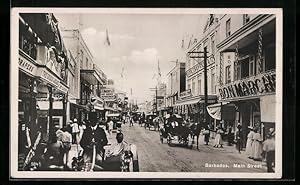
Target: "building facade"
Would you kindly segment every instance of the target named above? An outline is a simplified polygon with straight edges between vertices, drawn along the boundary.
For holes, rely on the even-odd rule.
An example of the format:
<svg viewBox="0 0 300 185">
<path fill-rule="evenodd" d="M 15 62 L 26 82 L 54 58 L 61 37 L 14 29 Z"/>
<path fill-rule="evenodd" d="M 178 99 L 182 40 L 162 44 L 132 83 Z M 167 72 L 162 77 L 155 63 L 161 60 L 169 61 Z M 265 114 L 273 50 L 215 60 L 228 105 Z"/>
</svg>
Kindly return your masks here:
<svg viewBox="0 0 300 185">
<path fill-rule="evenodd" d="M 247 140 L 246 136 L 248 132 L 248 126 L 258 127 L 263 137 L 270 127 L 275 128 L 275 98 L 276 66 L 275 25 L 276 19 L 275 15 L 263 15 L 247 14 L 233 15 L 227 14 L 220 17 L 220 39 L 217 45 L 218 59 L 219 67 L 217 71 L 219 77 L 217 94 L 223 105 L 221 108 L 221 120 L 223 120 L 225 125 L 229 125 L 236 128 L 238 123 L 242 125 L 243 139 L 242 137 L 244 148 Z M 234 108 L 228 109 L 230 107 Z"/>
<path fill-rule="evenodd" d="M 168 79 L 166 91 L 166 96 L 165 100 L 166 104 L 166 107 L 172 108 L 174 107 L 176 102 L 178 99 L 180 92 L 184 91 L 185 89 L 186 84 L 185 75 L 185 63 L 179 62 L 177 59 L 175 67 L 166 75 L 168 75 Z"/>
<path fill-rule="evenodd" d="M 69 112 L 68 119 L 73 119 L 75 118 L 82 122 L 86 119 L 88 119 L 88 113 L 91 111 L 97 113 L 97 118 L 104 117 L 104 102 L 102 98 L 100 98 L 101 89 L 107 82 L 107 77 L 104 73 L 95 63 L 93 56 L 90 51 L 81 35 L 80 31 L 77 29 L 72 29 L 66 30 L 66 29 L 62 31 L 63 37 L 69 50 L 70 55 L 74 60 L 75 67 L 74 71 L 74 75 L 71 75 L 69 83 L 75 86 L 76 89 L 70 94 L 69 103 Z"/>
<path fill-rule="evenodd" d="M 36 140 L 37 132 L 41 130 L 42 136 L 42 140 L 46 142 L 50 141 L 54 135 L 53 131 L 55 126 L 62 127 L 66 122 L 66 108 L 67 96 L 69 88 L 67 84 L 67 80 L 68 76 L 67 69 L 68 60 L 67 55 L 67 51 L 63 42 L 56 18 L 53 14 L 43 13 L 29 14 L 25 13 L 20 15 L 19 20 L 19 96 L 18 102 L 19 124 L 20 140 L 19 145 L 20 153 L 24 152 L 24 140 L 23 136 L 25 127 L 30 129 L 30 138 L 33 143 Z"/>
<path fill-rule="evenodd" d="M 207 66 L 207 84 L 208 104 L 215 103 L 217 99 L 216 94 L 216 54 L 216 44 L 218 43 L 219 35 L 219 16 L 211 14 L 208 18 L 205 26 L 203 32 L 202 36 L 199 41 L 195 42 L 188 48 L 187 47 L 185 67 L 186 66 L 185 72 L 186 86 L 186 90 L 180 94 L 175 106 L 179 114 L 183 115 L 186 119 L 189 118 L 195 121 L 203 121 L 205 111 L 204 102 L 204 79 L 204 64 L 203 53 L 197 54 L 192 52 L 203 52 L 205 47 L 208 53 Z M 195 56 L 198 57 L 200 58 L 195 58 Z"/>
</svg>

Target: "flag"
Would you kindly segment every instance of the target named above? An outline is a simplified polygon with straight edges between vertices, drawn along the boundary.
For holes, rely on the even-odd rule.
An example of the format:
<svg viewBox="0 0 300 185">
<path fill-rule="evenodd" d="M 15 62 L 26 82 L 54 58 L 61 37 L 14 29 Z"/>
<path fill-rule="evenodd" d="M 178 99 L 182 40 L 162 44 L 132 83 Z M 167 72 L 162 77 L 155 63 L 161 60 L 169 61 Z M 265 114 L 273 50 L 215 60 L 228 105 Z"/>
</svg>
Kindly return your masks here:
<svg viewBox="0 0 300 185">
<path fill-rule="evenodd" d="M 106 28 L 106 40 L 105 44 L 106 42 L 109 47 L 111 45 L 108 33 L 108 30 Z"/>
<path fill-rule="evenodd" d="M 121 78 L 123 78 L 124 74 L 124 68 L 123 66 L 121 74 Z"/>
<path fill-rule="evenodd" d="M 161 77 L 161 73 L 159 63 L 159 59 L 158 61 L 158 76 Z"/>
</svg>

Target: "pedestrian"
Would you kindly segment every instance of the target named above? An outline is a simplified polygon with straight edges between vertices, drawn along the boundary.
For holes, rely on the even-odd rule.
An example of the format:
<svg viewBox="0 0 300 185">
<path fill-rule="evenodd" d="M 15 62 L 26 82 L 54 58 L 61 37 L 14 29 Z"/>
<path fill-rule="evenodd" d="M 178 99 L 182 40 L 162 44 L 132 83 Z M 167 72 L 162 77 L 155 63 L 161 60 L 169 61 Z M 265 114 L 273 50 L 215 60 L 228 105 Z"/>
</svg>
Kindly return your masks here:
<svg viewBox="0 0 300 185">
<path fill-rule="evenodd" d="M 267 138 L 265 142 L 264 140 L 263 147 L 263 152 L 266 156 L 266 162 L 267 168 L 267 172 L 274 172 L 273 168 L 273 164 L 275 161 L 275 139 L 274 134 L 270 133 L 266 136 Z"/>
<path fill-rule="evenodd" d="M 72 126 L 71 124 L 72 130 L 72 142 L 73 144 L 77 144 L 79 143 L 78 141 L 80 130 L 79 131 L 79 126 L 77 122 L 77 119 L 75 118 L 74 118 Z"/>
<path fill-rule="evenodd" d="M 57 140 L 62 142 L 63 143 L 64 153 L 65 153 L 64 160 L 64 164 L 67 164 L 68 165 L 69 159 L 69 152 L 71 148 L 72 138 L 71 132 L 70 134 L 69 132 L 62 130 L 64 129 L 60 129 L 56 131 L 56 134 Z M 67 166 L 70 167 L 71 167 L 71 166 Z"/>
<path fill-rule="evenodd" d="M 234 135 L 233 131 L 232 126 L 229 126 L 228 129 L 227 137 L 228 139 L 228 146 L 232 146 L 232 145 L 234 142 Z"/>
<path fill-rule="evenodd" d="M 129 116 L 129 123 L 130 125 L 128 126 L 133 126 L 133 120 L 132 116 Z"/>
<path fill-rule="evenodd" d="M 236 147 L 239 152 L 240 153 L 242 146 L 243 142 L 242 144 L 242 127 L 240 123 L 238 121 L 237 128 L 235 134 L 235 139 Z"/>
<path fill-rule="evenodd" d="M 83 120 L 81 124 L 79 124 L 79 133 L 78 142 L 79 144 L 82 137 L 83 133 L 86 128 L 86 122 L 84 121 Z"/>
<path fill-rule="evenodd" d="M 259 132 L 259 128 L 257 127 L 255 127 L 254 130 L 255 133 L 253 135 L 252 152 L 251 158 L 252 156 L 254 160 L 261 160 L 262 158 L 261 153 L 262 155 L 262 141 L 261 136 Z"/>
<path fill-rule="evenodd" d="M 210 136 L 210 131 L 208 127 L 209 126 L 206 126 L 203 131 L 204 137 L 205 146 L 206 145 L 208 145 Z"/>
<path fill-rule="evenodd" d="M 252 153 L 253 153 L 252 151 L 253 137 L 255 133 L 253 130 L 253 128 L 254 127 L 250 126 L 248 127 L 250 131 L 249 132 L 247 136 L 246 149 L 245 153 L 248 157 L 248 158 L 252 159 L 253 158 Z"/>
<path fill-rule="evenodd" d="M 110 135 L 112 134 L 113 126 L 114 123 L 113 123 L 112 119 L 107 120 L 110 122 L 108 122 L 108 126 L 109 130 L 108 128 Z"/>
<path fill-rule="evenodd" d="M 218 126 L 216 132 L 215 140 L 214 143 L 214 147 L 216 147 L 219 148 L 217 147 L 223 148 L 223 140 L 221 134 L 223 134 L 224 133 L 221 127 L 222 126 Z"/>
</svg>

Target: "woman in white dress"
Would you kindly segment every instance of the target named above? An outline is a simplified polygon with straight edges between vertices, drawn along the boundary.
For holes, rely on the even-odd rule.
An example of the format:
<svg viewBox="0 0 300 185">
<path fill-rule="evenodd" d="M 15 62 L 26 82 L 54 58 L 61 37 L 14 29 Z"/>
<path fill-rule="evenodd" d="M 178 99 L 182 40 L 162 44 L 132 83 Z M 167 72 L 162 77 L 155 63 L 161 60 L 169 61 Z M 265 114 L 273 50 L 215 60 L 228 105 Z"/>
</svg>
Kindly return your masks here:
<svg viewBox="0 0 300 185">
<path fill-rule="evenodd" d="M 221 147 L 222 149 L 223 145 L 223 142 L 221 134 L 223 134 L 223 131 L 218 125 L 215 138 L 214 143 L 214 147 L 218 147 L 216 148 Z"/>
<path fill-rule="evenodd" d="M 261 155 L 263 150 L 262 149 L 262 141 L 261 136 L 258 130 L 258 128 L 255 128 L 254 131 L 255 133 L 253 135 L 252 152 L 252 155 L 250 156 L 252 156 L 254 160 L 261 160 L 262 158 L 262 156 Z"/>
<path fill-rule="evenodd" d="M 254 137 L 255 132 L 254 134 L 253 127 L 251 126 L 247 127 L 251 130 L 250 131 L 247 136 L 246 149 L 246 151 L 245 152 L 248 157 L 249 158 L 253 158 L 252 153 L 253 135 Z"/>
</svg>

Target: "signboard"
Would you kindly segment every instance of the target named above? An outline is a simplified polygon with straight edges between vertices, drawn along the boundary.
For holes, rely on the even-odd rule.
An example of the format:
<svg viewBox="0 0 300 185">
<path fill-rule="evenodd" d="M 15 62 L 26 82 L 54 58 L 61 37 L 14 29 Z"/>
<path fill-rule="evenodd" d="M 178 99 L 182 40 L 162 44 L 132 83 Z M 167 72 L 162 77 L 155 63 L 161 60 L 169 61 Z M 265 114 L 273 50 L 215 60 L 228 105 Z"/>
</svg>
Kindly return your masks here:
<svg viewBox="0 0 300 185">
<path fill-rule="evenodd" d="M 106 89 L 101 89 L 101 92 L 100 97 L 104 99 L 104 101 L 115 101 L 117 97 L 116 96 L 114 93 L 114 89 L 110 88 L 104 88 Z"/>
<path fill-rule="evenodd" d="M 181 98 L 184 98 L 192 96 L 191 91 L 191 89 L 188 89 L 188 90 L 181 92 L 180 95 Z"/>
<path fill-rule="evenodd" d="M 58 90 L 64 93 L 67 93 L 68 91 L 68 87 L 67 87 L 63 84 L 61 83 L 60 79 L 59 79 L 49 71 L 48 70 L 47 68 L 38 68 L 37 76 L 40 76 L 40 78 L 52 85 Z"/>
<path fill-rule="evenodd" d="M 201 61 L 201 62 L 197 64 L 188 70 L 186 71 L 186 75 L 187 77 L 191 76 L 197 72 L 203 69 L 204 67 L 203 61 Z"/>
<path fill-rule="evenodd" d="M 276 75 L 275 71 L 269 71 L 271 72 L 264 73 L 242 80 L 235 81 L 232 83 L 224 85 L 219 88 L 219 94 L 221 99 L 223 100 L 232 99 L 240 97 L 259 96 L 269 93 L 274 93 L 275 91 L 276 79 Z"/>
<path fill-rule="evenodd" d="M 37 66 L 25 58 L 23 56 L 19 55 L 19 68 L 25 72 L 31 75 L 35 76 L 37 72 Z"/>
</svg>

